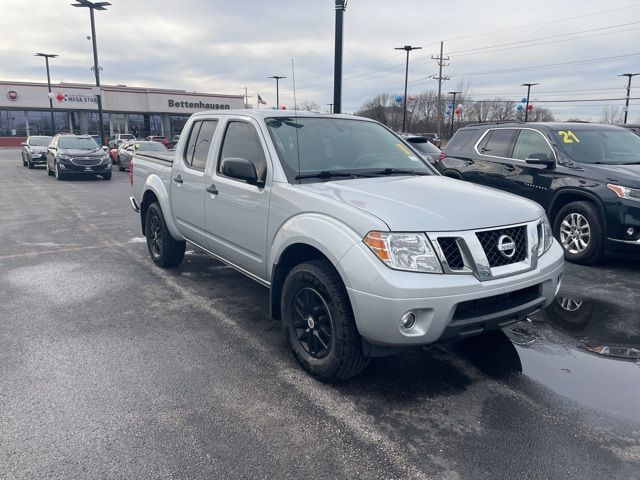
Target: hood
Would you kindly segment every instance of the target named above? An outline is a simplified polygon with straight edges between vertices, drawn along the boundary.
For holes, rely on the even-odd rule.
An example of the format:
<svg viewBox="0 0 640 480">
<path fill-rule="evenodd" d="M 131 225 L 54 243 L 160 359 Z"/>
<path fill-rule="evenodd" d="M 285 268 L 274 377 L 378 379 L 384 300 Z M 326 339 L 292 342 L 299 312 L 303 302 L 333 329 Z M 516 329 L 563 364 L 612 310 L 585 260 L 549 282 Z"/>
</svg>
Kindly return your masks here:
<svg viewBox="0 0 640 480">
<path fill-rule="evenodd" d="M 106 152 L 101 148 L 94 149 L 59 149 L 59 153 L 70 156 L 86 156 L 84 157 L 93 156 L 103 156 Z"/>
<path fill-rule="evenodd" d="M 580 166 L 582 166 L 598 173 L 598 176 L 601 180 L 604 176 L 610 182 L 629 187 L 640 188 L 640 165 L 605 165 L 583 164 Z"/>
<path fill-rule="evenodd" d="M 488 228 L 537 220 L 542 216 L 543 210 L 539 205 L 523 198 L 496 190 L 449 178 L 435 175 L 426 176 L 401 177 L 397 176 L 334 181 L 299 185 L 304 189 L 356 207 L 378 217 L 387 224 L 392 231 L 455 231 Z"/>
</svg>

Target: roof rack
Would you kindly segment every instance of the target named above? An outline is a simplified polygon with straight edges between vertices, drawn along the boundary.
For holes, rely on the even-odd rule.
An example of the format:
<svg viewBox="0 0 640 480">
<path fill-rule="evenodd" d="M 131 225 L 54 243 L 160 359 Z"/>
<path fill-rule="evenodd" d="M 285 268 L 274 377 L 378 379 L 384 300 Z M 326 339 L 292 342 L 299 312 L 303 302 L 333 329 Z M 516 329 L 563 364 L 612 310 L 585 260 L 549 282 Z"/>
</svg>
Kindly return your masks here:
<svg viewBox="0 0 640 480">
<path fill-rule="evenodd" d="M 514 123 L 519 124 L 526 123 L 520 120 L 501 120 L 499 121 L 493 121 L 481 122 L 473 123 L 465 125 L 465 127 L 474 126 L 494 125 L 507 124 L 512 124 Z"/>
</svg>

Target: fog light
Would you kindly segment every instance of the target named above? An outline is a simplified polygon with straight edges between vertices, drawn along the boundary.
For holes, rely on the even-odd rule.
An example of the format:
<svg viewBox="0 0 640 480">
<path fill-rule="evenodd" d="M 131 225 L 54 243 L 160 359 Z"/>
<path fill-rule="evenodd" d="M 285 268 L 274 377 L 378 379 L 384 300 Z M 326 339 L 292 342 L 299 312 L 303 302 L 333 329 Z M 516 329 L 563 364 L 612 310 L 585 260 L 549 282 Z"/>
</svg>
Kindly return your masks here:
<svg viewBox="0 0 640 480">
<path fill-rule="evenodd" d="M 629 237 L 634 237 L 636 233 L 636 231 L 634 227 L 628 227 L 626 231 L 626 235 Z"/>
<path fill-rule="evenodd" d="M 410 311 L 410 312 L 405 313 L 401 318 L 401 324 L 404 329 L 410 329 L 414 326 L 416 318 L 414 313 Z"/>
</svg>

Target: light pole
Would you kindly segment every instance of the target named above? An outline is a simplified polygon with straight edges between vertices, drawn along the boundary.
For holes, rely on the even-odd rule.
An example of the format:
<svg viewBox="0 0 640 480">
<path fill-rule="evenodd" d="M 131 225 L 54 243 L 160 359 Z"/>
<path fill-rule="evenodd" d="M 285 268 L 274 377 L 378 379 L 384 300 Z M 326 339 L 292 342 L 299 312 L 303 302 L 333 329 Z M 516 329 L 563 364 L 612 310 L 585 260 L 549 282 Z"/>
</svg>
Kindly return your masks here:
<svg viewBox="0 0 640 480">
<path fill-rule="evenodd" d="M 90 12 L 90 16 L 93 48 L 94 64 L 93 70 L 94 70 L 96 85 L 98 92 L 97 98 L 99 118 L 99 133 L 101 145 L 104 145 L 104 129 L 102 103 L 100 87 L 100 79 L 97 49 L 95 27 L 94 10 L 104 11 L 111 4 L 107 2 L 92 2 L 88 0 L 73 0 L 78 3 L 71 4 L 72 6 L 82 8 L 89 8 Z"/>
<path fill-rule="evenodd" d="M 520 85 L 522 86 L 526 86 L 527 88 L 526 104 L 525 109 L 525 116 L 524 121 L 527 122 L 528 120 L 528 116 L 530 96 L 530 91 L 532 86 L 539 85 L 539 83 L 524 83 Z"/>
<path fill-rule="evenodd" d="M 625 109 L 624 120 L 624 124 L 628 123 L 627 122 L 630 96 L 631 86 L 632 77 L 638 75 L 640 75 L 640 73 L 625 73 L 617 76 L 624 76 L 628 77 L 628 83 L 626 89 L 627 94 L 626 95 Z"/>
<path fill-rule="evenodd" d="M 347 6 L 348 0 L 335 0 L 335 10 L 336 14 L 335 23 L 335 42 L 334 65 L 334 92 L 333 113 L 341 113 L 342 89 L 342 79 L 343 35 L 343 17 Z"/>
<path fill-rule="evenodd" d="M 59 56 L 56 54 L 36 53 L 35 56 L 45 57 L 47 77 L 48 93 L 50 109 L 51 123 L 51 135 L 55 135 L 54 116 L 53 112 L 52 93 L 50 75 L 49 62 L 49 58 L 55 58 Z"/>
<path fill-rule="evenodd" d="M 457 94 L 463 93 L 460 91 L 454 91 L 452 92 L 447 92 L 453 96 L 451 113 L 450 128 L 450 137 L 448 138 L 453 138 L 454 120 L 455 112 L 456 108 L 455 104 L 456 102 L 456 98 Z"/>
<path fill-rule="evenodd" d="M 412 50 L 418 50 L 423 48 L 421 47 L 415 47 L 408 45 L 401 47 L 396 47 L 395 50 L 402 50 L 406 51 L 406 60 L 405 83 L 404 91 L 403 112 L 403 121 L 402 132 L 406 134 L 406 124 L 407 102 L 408 75 L 409 55 Z"/>
<path fill-rule="evenodd" d="M 276 94 L 277 98 L 276 102 L 278 111 L 280 109 L 279 96 L 279 80 L 287 78 L 288 77 L 275 75 L 270 77 L 268 77 L 276 80 Z"/>
</svg>

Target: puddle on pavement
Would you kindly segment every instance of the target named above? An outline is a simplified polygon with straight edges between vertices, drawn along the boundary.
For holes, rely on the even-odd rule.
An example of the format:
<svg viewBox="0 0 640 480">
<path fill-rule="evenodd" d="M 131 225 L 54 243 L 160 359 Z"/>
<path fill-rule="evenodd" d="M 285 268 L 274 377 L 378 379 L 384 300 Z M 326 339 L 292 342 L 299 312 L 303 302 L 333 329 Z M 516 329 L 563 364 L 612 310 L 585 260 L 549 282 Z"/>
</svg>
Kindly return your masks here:
<svg viewBox="0 0 640 480">
<path fill-rule="evenodd" d="M 620 305 L 561 292 L 553 304 L 543 311 L 522 322 L 505 329 L 504 332 L 514 345 L 519 359 L 522 373 L 559 394 L 584 405 L 640 421 L 640 322 L 634 308 L 626 308 Z"/>
</svg>

